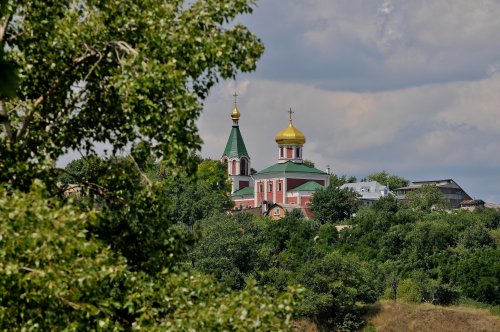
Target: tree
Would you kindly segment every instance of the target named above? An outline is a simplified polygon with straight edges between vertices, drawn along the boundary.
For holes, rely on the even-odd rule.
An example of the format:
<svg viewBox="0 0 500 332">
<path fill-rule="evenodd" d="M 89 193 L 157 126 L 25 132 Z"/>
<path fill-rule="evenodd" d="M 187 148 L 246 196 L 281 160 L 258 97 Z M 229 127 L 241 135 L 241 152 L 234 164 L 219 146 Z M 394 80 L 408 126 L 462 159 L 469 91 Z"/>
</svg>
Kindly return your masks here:
<svg viewBox="0 0 500 332">
<path fill-rule="evenodd" d="M 380 212 L 395 213 L 399 210 L 399 202 L 397 198 L 392 195 L 386 195 L 388 196 L 381 197 L 376 201 L 374 203 L 371 207 L 373 209 Z"/>
<path fill-rule="evenodd" d="M 132 267 L 154 274 L 170 266 L 182 257 L 171 255 L 173 251 L 184 254 L 191 248 L 194 240 L 193 233 L 181 227 L 173 227 L 174 224 L 192 226 L 198 221 L 215 213 L 219 213 L 230 206 L 231 202 L 227 194 L 228 188 L 224 166 L 219 161 L 205 160 L 198 164 L 197 179 L 187 176 L 167 174 L 161 179 L 146 174 L 159 163 L 138 163 L 149 168 L 141 170 L 133 156 L 103 159 L 91 156 L 70 162 L 59 179 L 63 184 L 68 183 L 79 186 L 77 201 L 84 210 L 100 210 L 98 221 L 90 230 L 114 249 L 124 255 Z"/>
<path fill-rule="evenodd" d="M 196 225 L 200 228 L 201 237 L 190 255 L 194 268 L 201 272 L 213 274 L 219 280 L 229 287 L 236 289 L 243 289 L 245 286 L 245 280 L 248 275 L 254 272 L 255 265 L 257 264 L 257 242 L 260 235 L 260 229 L 252 220 L 252 216 L 248 214 L 242 213 L 235 216 L 219 215 L 215 215 L 202 221 Z"/>
<path fill-rule="evenodd" d="M 354 191 L 346 189 L 341 189 L 331 184 L 325 189 L 321 189 L 315 192 L 312 199 L 311 210 L 315 219 L 322 223 L 326 223 L 328 222 L 333 223 L 341 221 L 348 218 L 356 211 L 357 205 L 357 195 Z"/>
<path fill-rule="evenodd" d="M 353 183 L 357 181 L 356 177 L 355 176 L 351 176 L 349 177 L 346 175 L 339 176 L 335 174 L 331 174 L 330 176 L 329 183 L 334 186 L 339 187 L 346 183 Z"/>
<path fill-rule="evenodd" d="M 34 330 L 55 331 L 64 330 L 87 331 L 104 330 L 127 331 L 139 329 L 149 331 L 218 331 L 225 330 L 280 331 L 290 329 L 290 320 L 295 306 L 294 291 L 282 294 L 250 286 L 239 292 L 231 292 L 214 282 L 212 278 L 198 273 L 187 274 L 181 270 L 165 270 L 153 276 L 140 271 L 132 271 L 125 259 L 87 231 L 87 225 L 95 222 L 96 212 L 85 213 L 68 203 L 64 204 L 53 198 L 45 198 L 46 191 L 38 183 L 29 193 L 7 191 L 0 186 L 0 220 L 5 221 L 0 223 L 0 330 Z"/>
<path fill-rule="evenodd" d="M 453 261 L 449 262 L 450 266 L 450 277 L 452 281 L 459 285 L 465 295 L 475 300 L 496 305 L 500 305 L 500 291 L 499 287 L 500 281 L 500 249 L 496 248 L 482 248 L 462 251 Z"/>
<path fill-rule="evenodd" d="M 348 256 L 332 251 L 323 257 L 309 262 L 301 266 L 297 274 L 297 281 L 305 287 L 304 299 L 299 308 L 301 313 L 313 317 L 323 323 L 330 325 L 331 330 L 358 330 L 362 323 L 362 318 L 357 316 L 355 302 L 373 303 L 377 297 L 377 292 L 368 264 L 359 261 L 355 255 Z M 345 324 L 348 317 L 352 317 L 354 326 L 346 328 Z"/>
<path fill-rule="evenodd" d="M 309 160 L 304 160 L 304 165 L 308 166 L 309 167 L 315 167 L 315 165 L 313 161 Z"/>
<path fill-rule="evenodd" d="M 396 175 L 389 174 L 388 172 L 384 171 L 379 171 L 381 172 L 376 172 L 371 174 L 367 176 L 367 180 L 372 181 L 376 181 L 383 185 L 388 185 L 390 189 L 395 189 L 407 186 L 409 184 L 409 180 L 403 178 Z"/>
<path fill-rule="evenodd" d="M 103 175 L 106 169 L 106 162 L 102 159 L 96 156 L 90 156 L 71 161 L 65 168 L 65 172 L 61 173 L 58 179 L 60 183 L 64 186 L 72 184 L 82 184 L 92 182 L 96 184 L 98 183 L 98 179 Z"/>
<path fill-rule="evenodd" d="M 95 142 L 111 142 L 114 151 L 145 141 L 149 143 L 152 153 L 173 165 L 190 161 L 189 155 L 201 147 L 195 121 L 201 112 L 203 100 L 219 78 L 233 78 L 238 71 L 248 72 L 255 69 L 257 61 L 264 49 L 260 40 L 243 26 L 230 24 L 237 15 L 252 12 L 253 0 L 208 0 L 204 1 L 160 0 L 124 0 L 118 5 L 113 0 L 68 0 L 56 1 L 36 0 L 28 1 L 8 0 L 2 8 L 0 43 L 6 61 L 14 65 L 20 78 L 16 96 L 9 99 L 1 94 L 0 107 L 3 126 L 0 138 L 0 180 L 27 190 L 33 178 L 47 178 L 52 172 L 53 161 L 70 149 L 80 149 L 91 151 Z"/>
<path fill-rule="evenodd" d="M 435 209 L 444 209 L 448 208 L 450 204 L 448 198 L 441 192 L 437 186 L 433 185 L 425 185 L 407 193 L 406 202 L 406 206 L 411 209 L 415 211 L 429 211 L 434 208 Z"/>
<path fill-rule="evenodd" d="M 194 179 L 188 176 L 172 177 L 165 179 L 161 185 L 161 191 L 160 193 L 171 207 L 169 213 L 169 219 L 176 223 L 192 226 L 197 222 L 214 214 L 220 213 L 230 208 L 233 204 L 228 193 L 230 190 L 230 185 L 227 180 L 227 175 L 225 167 L 221 162 L 210 160 L 203 160 L 198 166 Z"/>
</svg>

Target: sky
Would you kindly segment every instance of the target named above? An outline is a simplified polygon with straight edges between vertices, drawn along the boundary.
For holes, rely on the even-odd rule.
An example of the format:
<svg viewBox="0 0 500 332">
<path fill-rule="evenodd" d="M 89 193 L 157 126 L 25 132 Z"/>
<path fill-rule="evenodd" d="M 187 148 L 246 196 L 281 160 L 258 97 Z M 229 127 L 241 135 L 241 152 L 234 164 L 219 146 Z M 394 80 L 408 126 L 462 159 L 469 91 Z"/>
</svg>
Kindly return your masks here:
<svg viewBox="0 0 500 332">
<path fill-rule="evenodd" d="M 293 108 L 294 125 L 305 134 L 304 159 L 312 160 L 317 168 L 325 169 L 328 164 L 334 174 L 353 175 L 360 179 L 374 172 L 384 170 L 413 181 L 453 178 L 471 197 L 500 204 L 500 0 L 259 0 L 253 14 L 237 19 L 264 41 L 266 49 L 254 73 L 238 75 L 236 80 L 222 81 L 212 91 L 204 106 L 204 111 L 198 122 L 203 143 L 202 156 L 214 159 L 221 158 L 231 127 L 230 113 L 233 108 L 233 92 L 238 92 L 238 108 L 241 114 L 240 127 L 253 167 L 258 171 L 277 162 L 277 146 L 273 137 L 288 125 L 288 108 Z"/>
</svg>

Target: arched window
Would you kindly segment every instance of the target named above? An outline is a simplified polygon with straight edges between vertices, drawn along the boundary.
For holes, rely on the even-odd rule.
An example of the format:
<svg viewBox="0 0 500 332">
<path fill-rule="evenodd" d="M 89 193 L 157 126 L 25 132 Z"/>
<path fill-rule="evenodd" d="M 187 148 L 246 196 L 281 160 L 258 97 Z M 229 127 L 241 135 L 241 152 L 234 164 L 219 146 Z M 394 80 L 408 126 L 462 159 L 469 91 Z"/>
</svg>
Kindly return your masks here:
<svg viewBox="0 0 500 332">
<path fill-rule="evenodd" d="M 296 158 L 301 158 L 300 153 L 300 147 L 296 147 Z"/>
<path fill-rule="evenodd" d="M 236 162 L 234 159 L 232 162 L 232 170 L 231 175 L 236 175 Z"/>
<path fill-rule="evenodd" d="M 246 173 L 247 167 L 247 163 L 246 158 L 245 160 L 244 158 L 240 160 L 240 175 L 247 175 L 247 171 Z"/>
</svg>

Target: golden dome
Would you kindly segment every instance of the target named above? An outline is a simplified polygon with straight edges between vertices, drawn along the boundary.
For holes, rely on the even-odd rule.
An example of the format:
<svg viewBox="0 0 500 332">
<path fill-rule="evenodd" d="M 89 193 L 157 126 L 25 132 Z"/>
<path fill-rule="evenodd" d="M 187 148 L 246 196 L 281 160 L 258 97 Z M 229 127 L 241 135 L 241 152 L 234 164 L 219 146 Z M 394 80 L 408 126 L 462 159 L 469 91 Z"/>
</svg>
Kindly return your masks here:
<svg viewBox="0 0 500 332">
<path fill-rule="evenodd" d="M 237 108 L 236 105 L 235 106 L 231 114 L 231 118 L 234 120 L 238 120 L 240 117 L 240 113 Z"/>
<path fill-rule="evenodd" d="M 305 137 L 303 133 L 299 130 L 293 126 L 292 122 L 290 120 L 289 126 L 283 130 L 278 133 L 275 137 L 276 142 L 280 145 L 303 145 L 305 142 Z"/>
</svg>

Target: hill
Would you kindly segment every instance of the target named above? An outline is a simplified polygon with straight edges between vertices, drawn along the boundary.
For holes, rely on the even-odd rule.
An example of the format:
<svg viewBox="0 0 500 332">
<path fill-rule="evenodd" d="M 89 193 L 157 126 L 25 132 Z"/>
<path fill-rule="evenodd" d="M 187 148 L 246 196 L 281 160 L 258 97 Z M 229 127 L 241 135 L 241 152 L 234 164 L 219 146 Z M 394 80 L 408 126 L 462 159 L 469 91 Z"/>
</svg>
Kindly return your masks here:
<svg viewBox="0 0 500 332">
<path fill-rule="evenodd" d="M 371 313 L 367 318 L 368 322 L 378 331 L 440 331 L 442 332 L 451 331 L 455 332 L 460 331 L 500 331 L 500 317 L 494 316 L 486 310 L 467 307 L 455 306 L 446 307 L 427 304 L 420 304 L 418 305 L 401 302 L 396 302 L 388 301 L 381 301 L 371 307 Z M 370 326 L 364 330 L 371 331 Z"/>
<path fill-rule="evenodd" d="M 472 332 L 493 332 L 500 331 L 500 317 L 493 315 L 486 309 L 480 309 L 462 306 L 452 306 L 446 307 L 428 304 L 411 304 L 399 301 L 395 302 L 388 300 L 383 300 L 371 305 L 367 306 L 368 313 L 365 317 L 368 323 L 362 331 L 367 332 L 371 332 L 375 331 L 380 332 L 418 332 L 459 332 L 463 331 Z M 319 327 L 314 323 L 309 320 L 305 319 L 294 322 L 293 332 L 325 332 L 330 330 Z"/>
</svg>

